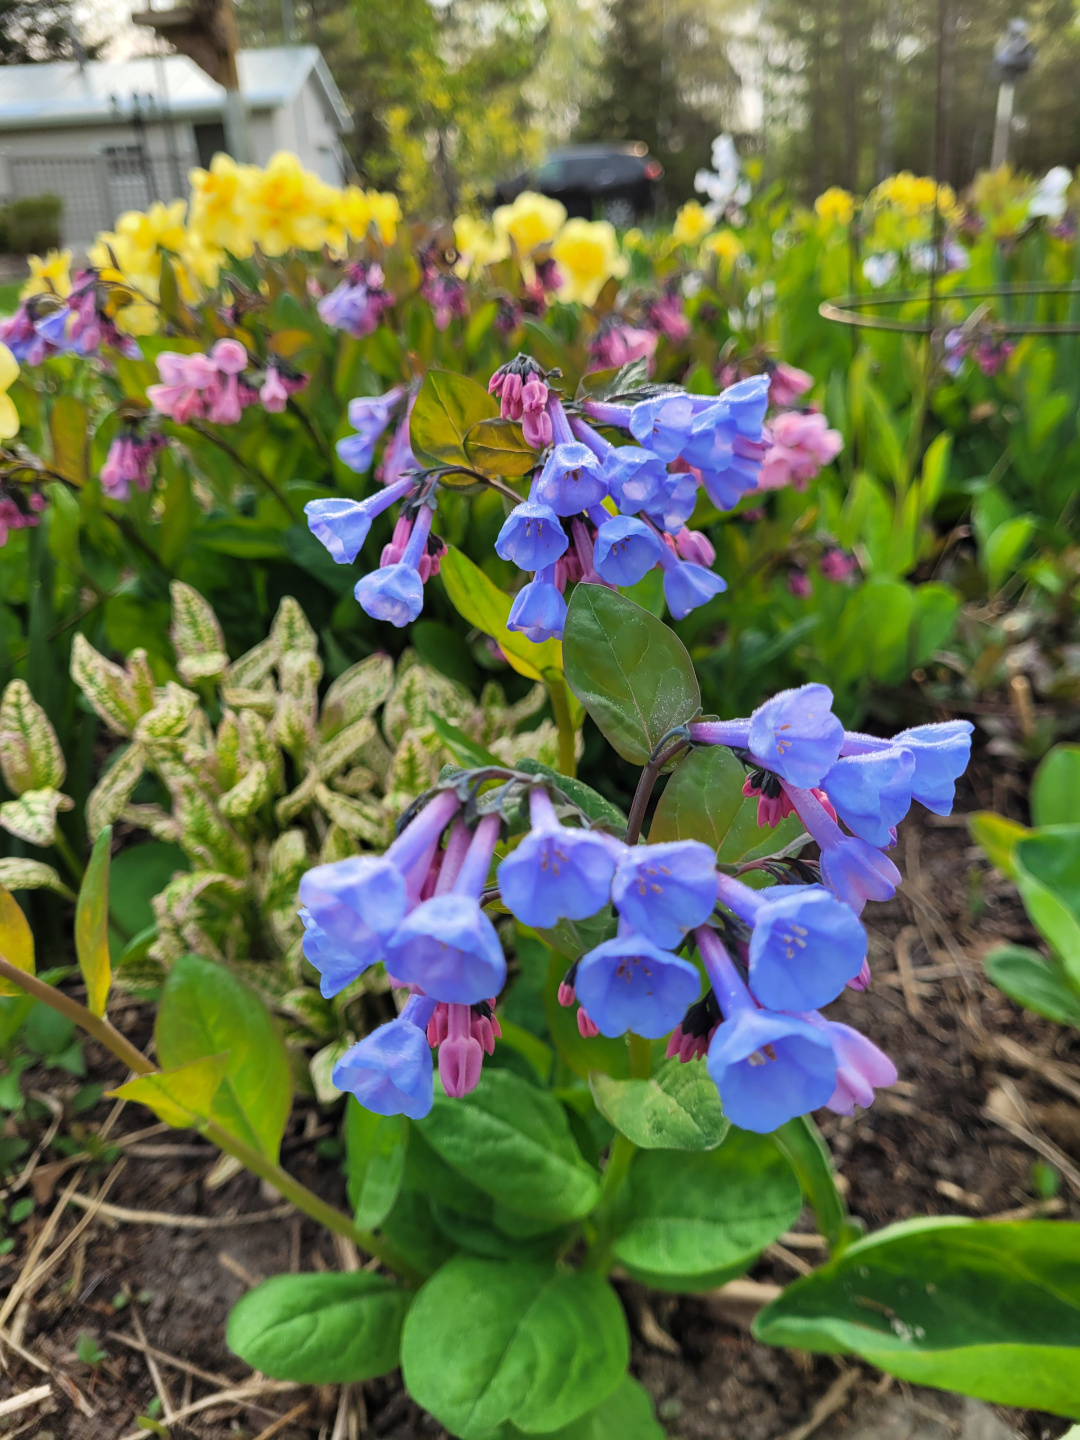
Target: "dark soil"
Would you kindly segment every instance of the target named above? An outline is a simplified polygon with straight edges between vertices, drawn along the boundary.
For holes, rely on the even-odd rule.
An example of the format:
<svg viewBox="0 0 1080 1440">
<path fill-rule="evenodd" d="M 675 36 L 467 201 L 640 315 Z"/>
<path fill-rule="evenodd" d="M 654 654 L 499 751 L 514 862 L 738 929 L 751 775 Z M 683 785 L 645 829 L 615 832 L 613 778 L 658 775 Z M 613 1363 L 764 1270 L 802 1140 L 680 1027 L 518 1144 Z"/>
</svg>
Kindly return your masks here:
<svg viewBox="0 0 1080 1440">
<path fill-rule="evenodd" d="M 996 1215 L 1018 1209 L 1080 1217 L 1080 1197 L 1063 1177 L 1059 1194 L 1039 1211 L 1033 1149 L 986 1115 L 988 1097 L 1011 1094 L 1042 1139 L 1080 1165 L 1080 1107 L 1045 1080 L 1037 1067 L 1055 1061 L 1080 1081 L 1080 1045 L 1072 1033 L 1019 1011 L 984 979 L 980 961 L 986 951 L 1002 941 L 1036 942 L 1013 888 L 986 865 L 961 822 L 935 823 L 920 810 L 903 826 L 899 862 L 908 882 L 899 897 L 868 912 L 875 983 L 867 994 L 846 993 L 830 1013 L 862 1028 L 897 1059 L 902 1082 L 855 1119 L 826 1116 L 822 1124 L 849 1190 L 850 1209 L 873 1228 L 918 1214 Z M 282 1271 L 338 1268 L 351 1260 L 308 1220 L 294 1215 L 252 1225 L 198 1231 L 94 1219 L 5 1329 L 50 1368 L 50 1377 L 7 1349 L 0 1400 L 52 1379 L 53 1399 L 0 1420 L 0 1436 L 26 1435 L 37 1440 L 115 1440 L 132 1432 L 156 1396 L 146 1357 L 114 1337 L 137 1338 L 207 1374 L 194 1376 L 162 1360 L 159 1369 L 174 1409 L 251 1376 L 224 1344 L 225 1315 L 250 1282 Z M 730 1308 L 709 1296 L 663 1296 L 620 1281 L 634 1333 L 633 1370 L 651 1391 L 668 1434 L 683 1440 L 780 1440 L 802 1424 L 842 1371 L 839 1361 L 759 1346 Z M 284 1440 L 345 1440 L 363 1433 L 403 1440 L 446 1433 L 407 1399 L 396 1376 L 354 1387 L 298 1388 L 260 1395 L 257 1404 L 221 1403 L 171 1427 L 172 1440 L 255 1437 L 296 1406 L 307 1407 L 273 1434 Z M 277 1205 L 243 1172 L 214 1190 L 206 1186 L 219 1154 L 193 1134 L 170 1132 L 147 1138 L 119 1172 L 108 1195 L 111 1204 L 180 1215 L 237 1216 Z M 318 1153 L 329 1126 L 318 1111 L 300 1106 L 292 1118 L 283 1163 L 314 1189 L 343 1204 L 338 1162 Z M 63 1189 L 78 1171 L 35 1177 L 38 1205 L 0 1266 L 0 1295 L 6 1293 Z M 996 760 L 982 759 L 963 786 L 959 808 L 1020 812 L 1019 792 Z M 1057 1440 L 1068 1423 L 1048 1416 L 998 1411 L 1009 1430 L 1031 1440 Z M 865 1372 L 817 1435 L 840 1436 L 880 1376 Z M 116 1018 L 139 1044 L 149 1041 L 147 1010 L 119 1003 Z M 73 1093 L 78 1084 L 55 1072 L 27 1072 L 24 1088 Z M 116 1060 L 90 1043 L 85 1049 L 91 1077 L 117 1083 Z M 794 1277 L 789 1260 L 765 1259 L 750 1278 L 780 1285 Z M 147 1127 L 147 1113 L 125 1108 L 113 1135 Z M 47 1248 L 56 1247 L 82 1213 L 69 1209 Z M 110 1105 L 104 1101 L 80 1119 L 89 1132 L 104 1120 Z M 108 1169 L 100 1164 L 78 1184 L 90 1194 Z M 88 1336 L 105 1356 L 87 1363 Z M 816 1264 L 821 1252 L 800 1249 L 797 1256 Z M 1015 1047 L 1002 1055 L 1002 1036 Z"/>
</svg>

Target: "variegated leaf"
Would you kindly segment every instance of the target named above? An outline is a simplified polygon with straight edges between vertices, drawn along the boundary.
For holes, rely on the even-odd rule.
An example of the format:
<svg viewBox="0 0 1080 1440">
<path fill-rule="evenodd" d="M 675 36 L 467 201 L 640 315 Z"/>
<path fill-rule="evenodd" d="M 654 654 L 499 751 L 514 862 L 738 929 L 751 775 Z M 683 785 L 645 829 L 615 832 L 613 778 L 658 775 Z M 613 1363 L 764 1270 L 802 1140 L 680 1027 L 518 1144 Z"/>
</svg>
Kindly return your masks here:
<svg viewBox="0 0 1080 1440">
<path fill-rule="evenodd" d="M 433 784 L 438 776 L 439 761 L 427 742 L 435 736 L 431 729 L 426 731 L 413 730 L 406 734 L 394 753 L 384 785 L 386 797 L 394 803 L 406 793 L 409 797 L 404 804 L 411 803 L 411 799 Z"/>
<path fill-rule="evenodd" d="M 66 772 L 64 758 L 52 726 L 42 708 L 34 699 L 25 681 L 16 678 L 7 686 L 0 704 L 0 770 L 8 789 L 20 796 L 24 791 L 45 788 L 58 789 L 63 783 Z"/>
<path fill-rule="evenodd" d="M 369 716 L 384 702 L 391 691 L 394 680 L 393 660 L 387 654 L 375 653 L 349 668 L 330 685 L 324 698 L 319 725 L 320 735 L 325 741 L 356 720 Z"/>
<path fill-rule="evenodd" d="M 251 857 L 248 847 L 221 815 L 209 797 L 192 785 L 178 791 L 174 805 L 174 816 L 179 827 L 179 841 L 184 851 L 210 870 L 241 878 L 248 873 Z"/>
<path fill-rule="evenodd" d="M 240 738 L 239 747 L 239 767 L 242 775 L 248 766 L 258 761 L 265 767 L 271 794 L 280 794 L 284 786 L 283 756 L 271 737 L 268 727 L 260 715 L 250 710 L 244 710 L 239 713 L 238 720 Z"/>
<path fill-rule="evenodd" d="M 311 865 L 305 833 L 296 827 L 280 833 L 269 849 L 260 889 L 262 901 L 267 908 L 274 909 L 287 904 L 298 905 L 297 891 L 301 877 Z"/>
<path fill-rule="evenodd" d="M 239 761 L 240 735 L 237 717 L 233 711 L 226 709 L 223 713 L 215 738 L 214 745 L 218 786 L 223 791 L 228 791 L 236 783 L 240 773 Z"/>
<path fill-rule="evenodd" d="M 356 1040 L 351 1034 L 331 1042 L 315 1053 L 310 1062 L 310 1073 L 318 1102 L 323 1105 L 333 1105 L 340 1097 L 342 1092 L 334 1085 L 331 1077 L 338 1060 Z"/>
<path fill-rule="evenodd" d="M 69 900 L 75 900 L 75 895 L 64 883 L 54 868 L 44 862 L 18 858 L 0 858 L 0 887 L 11 892 L 34 889 L 49 889 Z"/>
<path fill-rule="evenodd" d="M 223 682 L 226 687 L 257 691 L 264 689 L 264 682 L 270 677 L 279 653 L 276 640 L 272 637 L 268 637 L 241 656 L 229 666 Z"/>
<path fill-rule="evenodd" d="M 154 707 L 157 697 L 157 688 L 145 649 L 139 648 L 128 655 L 125 670 L 140 714 L 144 714 Z"/>
<path fill-rule="evenodd" d="M 253 814 L 271 797 L 265 765 L 256 760 L 250 767 L 244 778 L 218 799 L 218 808 L 224 817 L 234 820 L 244 818 Z"/>
<path fill-rule="evenodd" d="M 125 822 L 148 832 L 156 839 L 171 843 L 179 842 L 180 835 L 179 825 L 173 816 L 156 804 L 128 804 L 119 817 Z"/>
<path fill-rule="evenodd" d="M 377 777 L 374 771 L 364 766 L 354 766 L 335 780 L 334 786 L 339 792 L 354 796 L 359 796 L 368 794 L 375 788 Z"/>
<path fill-rule="evenodd" d="M 279 694 L 272 729 L 272 736 L 277 745 L 296 758 L 303 757 L 314 735 L 313 715 L 311 708 L 292 695 Z"/>
<path fill-rule="evenodd" d="M 102 828 L 115 822 L 124 813 L 133 792 L 144 772 L 146 761 L 145 751 L 139 743 L 133 742 L 115 759 L 88 797 L 85 810 L 88 834 L 98 835 Z"/>
<path fill-rule="evenodd" d="M 140 718 L 135 728 L 137 738 L 141 740 L 170 739 L 181 737 L 186 730 L 198 705 L 198 697 L 196 693 L 173 682 L 169 682 L 152 710 Z"/>
<path fill-rule="evenodd" d="M 16 837 L 41 848 L 47 848 L 54 843 L 57 812 L 71 810 L 75 804 L 69 797 L 49 787 L 27 791 L 17 799 L 0 804 L 0 827 Z"/>
<path fill-rule="evenodd" d="M 281 601 L 271 629 L 270 639 L 275 646 L 278 659 L 293 653 L 306 653 L 313 654 L 317 652 L 317 636 L 298 602 L 293 597 L 285 596 Z"/>
<path fill-rule="evenodd" d="M 321 779 L 328 779 L 349 765 L 364 752 L 377 733 L 374 721 L 370 718 L 363 718 L 349 725 L 318 747 L 313 760 L 313 768 Z"/>
<path fill-rule="evenodd" d="M 320 783 L 315 772 L 309 772 L 294 790 L 277 802 L 274 812 L 278 825 L 287 825 L 314 802 L 316 786 Z"/>
<path fill-rule="evenodd" d="M 181 581 L 173 580 L 170 585 L 172 608 L 171 639 L 178 658 L 178 670 L 184 680 L 217 678 L 229 665 L 223 632 L 212 606 L 198 591 Z"/>
<path fill-rule="evenodd" d="M 428 726 L 430 711 L 453 723 L 459 723 L 472 713 L 474 702 L 467 690 L 425 666 L 413 662 L 403 671 L 399 661 L 399 679 L 385 705 L 383 715 L 383 731 L 392 745 L 398 744 L 407 731 Z"/>
<path fill-rule="evenodd" d="M 292 906 L 264 912 L 264 922 L 268 929 L 278 950 L 285 953 L 292 944 L 303 937 L 304 927 L 298 915 L 295 900 Z"/>
<path fill-rule="evenodd" d="M 538 683 L 531 688 L 523 698 L 510 707 L 507 713 L 507 723 L 512 729 L 516 729 L 523 721 L 533 716 L 544 707 L 548 698 L 545 686 Z"/>
<path fill-rule="evenodd" d="M 375 848 L 383 848 L 391 839 L 392 825 L 390 818 L 378 805 L 338 794 L 320 783 L 316 788 L 316 799 L 326 816 L 349 835 L 361 840 Z"/>
<path fill-rule="evenodd" d="M 317 1039 L 326 1040 L 335 1035 L 338 1027 L 332 1006 L 314 989 L 306 986 L 292 989 L 284 997 L 281 1008 L 284 1013 L 305 1026 Z"/>
<path fill-rule="evenodd" d="M 494 755 L 512 769 L 520 760 L 527 758 L 535 759 L 554 768 L 558 768 L 559 740 L 557 728 L 551 720 L 544 720 L 534 729 L 492 740 L 489 747 Z M 578 734 L 576 741 L 576 748 L 579 759 L 583 749 L 582 737 Z"/>
<path fill-rule="evenodd" d="M 138 694 L 130 676 L 119 666 L 108 660 L 92 647 L 81 633 L 76 633 L 73 641 L 70 668 L 71 676 L 95 711 L 115 733 L 130 736 L 144 711 Z"/>
<path fill-rule="evenodd" d="M 223 702 L 237 711 L 253 710 L 268 720 L 272 717 L 276 706 L 277 692 L 274 688 L 254 689 L 225 685 L 222 689 Z"/>
<path fill-rule="evenodd" d="M 286 995 L 295 987 L 290 977 L 280 965 L 268 965 L 265 961 L 239 961 L 232 968 L 235 974 L 255 991 L 269 1009 L 280 1010 Z"/>
<path fill-rule="evenodd" d="M 338 825 L 332 823 L 327 829 L 319 854 L 319 864 L 333 863 L 357 854 L 357 843 Z M 387 834 L 391 828 L 387 822 Z"/>
<path fill-rule="evenodd" d="M 322 663 L 316 654 L 305 652 L 291 652 L 280 657 L 278 664 L 279 689 L 306 704 L 315 699 L 323 671 Z"/>
</svg>

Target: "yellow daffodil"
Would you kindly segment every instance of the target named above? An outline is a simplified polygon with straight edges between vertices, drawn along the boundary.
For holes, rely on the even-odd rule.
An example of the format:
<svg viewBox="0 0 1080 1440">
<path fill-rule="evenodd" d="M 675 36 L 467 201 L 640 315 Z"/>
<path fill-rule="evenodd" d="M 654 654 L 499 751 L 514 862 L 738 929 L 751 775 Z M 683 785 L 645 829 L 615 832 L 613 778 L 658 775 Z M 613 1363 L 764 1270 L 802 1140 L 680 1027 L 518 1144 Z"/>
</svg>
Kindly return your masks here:
<svg viewBox="0 0 1080 1440">
<path fill-rule="evenodd" d="M 711 230 L 713 223 L 706 211 L 698 201 L 690 200 L 678 209 L 672 229 L 672 235 L 676 243 L 690 245 L 696 244 Z"/>
<path fill-rule="evenodd" d="M 641 229 L 637 227 L 633 227 L 624 233 L 623 238 L 623 243 L 624 249 L 631 250 L 645 250 L 645 236 Z"/>
<path fill-rule="evenodd" d="M 146 212 L 130 211 L 122 214 L 116 224 L 116 232 L 121 241 L 125 241 L 136 251 L 150 259 L 161 248 L 177 252 L 183 245 L 185 236 L 184 221 L 187 205 L 183 199 L 166 204 L 156 200 Z"/>
<path fill-rule="evenodd" d="M 618 242 L 613 226 L 607 221 L 590 222 L 580 218 L 568 220 L 552 244 L 552 253 L 562 278 L 558 293 L 559 300 L 578 301 L 586 305 L 593 305 L 606 281 L 611 277 L 620 278 L 628 272 L 628 259 L 619 252 Z"/>
<path fill-rule="evenodd" d="M 277 152 L 264 169 L 252 172 L 241 189 L 241 203 L 252 237 L 270 257 L 278 257 L 290 249 L 318 250 L 326 237 L 326 223 L 319 211 L 322 181 L 303 168 L 296 156 L 288 152 Z"/>
<path fill-rule="evenodd" d="M 510 252 L 509 241 L 507 235 L 497 235 L 490 225 L 465 213 L 454 220 L 455 245 L 461 256 L 457 269 L 463 279 L 471 272 L 476 273 L 508 256 Z"/>
<path fill-rule="evenodd" d="M 219 153 L 214 156 L 209 170 L 196 168 L 190 172 L 191 196 L 191 212 L 189 231 L 195 232 L 203 243 L 242 259 L 251 257 L 252 243 L 243 212 L 242 199 L 243 188 L 255 166 L 239 166 L 227 154 Z"/>
<path fill-rule="evenodd" d="M 396 195 L 371 190 L 366 196 L 370 209 L 370 223 L 374 224 L 383 244 L 390 245 L 394 242 L 398 226 L 402 217 L 401 207 Z"/>
<path fill-rule="evenodd" d="M 354 240 L 361 240 L 367 233 L 372 215 L 370 202 L 366 193 L 357 185 L 350 185 L 341 193 L 340 212 L 342 222 L 350 238 Z"/>
<path fill-rule="evenodd" d="M 71 292 L 70 266 L 73 253 L 67 249 L 62 250 L 50 249 L 44 258 L 34 254 L 27 258 L 31 273 L 20 293 L 20 301 L 39 294 L 54 294 L 66 298 Z"/>
<path fill-rule="evenodd" d="M 855 208 L 854 199 L 850 192 L 838 186 L 832 186 L 819 195 L 814 203 L 815 212 L 824 221 L 829 224 L 845 226 L 852 222 Z"/>
<path fill-rule="evenodd" d="M 13 355 L 6 345 L 0 344 L 0 439 L 10 439 L 16 435 L 20 427 L 19 415 L 14 404 L 7 392 L 18 376 L 20 368 Z"/>
<path fill-rule="evenodd" d="M 728 271 L 743 252 L 743 246 L 737 235 L 731 229 L 723 229 L 708 237 L 703 244 L 703 250 L 716 256 L 723 270 Z"/>
<path fill-rule="evenodd" d="M 872 193 L 871 200 L 878 204 L 887 204 L 912 217 L 934 209 L 935 198 L 942 215 L 950 219 L 957 218 L 960 212 L 954 192 L 950 186 L 938 183 L 931 177 L 918 177 L 909 171 L 903 171 L 882 181 Z"/>
<path fill-rule="evenodd" d="M 527 256 L 543 245 L 553 241 L 566 222 L 566 209 L 559 201 L 533 192 L 525 191 L 518 195 L 511 205 L 497 207 L 492 216 L 496 235 L 508 237 L 513 243 L 519 255 Z"/>
</svg>

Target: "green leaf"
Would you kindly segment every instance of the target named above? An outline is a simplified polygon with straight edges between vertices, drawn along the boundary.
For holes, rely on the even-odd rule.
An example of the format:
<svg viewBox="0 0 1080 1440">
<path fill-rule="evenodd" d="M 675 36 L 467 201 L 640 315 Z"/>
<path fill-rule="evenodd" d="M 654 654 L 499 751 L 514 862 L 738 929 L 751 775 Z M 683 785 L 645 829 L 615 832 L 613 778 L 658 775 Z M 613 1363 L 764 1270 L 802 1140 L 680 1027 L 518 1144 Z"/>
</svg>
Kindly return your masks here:
<svg viewBox="0 0 1080 1440">
<path fill-rule="evenodd" d="M 110 849 L 112 834 L 111 827 L 105 827 L 96 838 L 78 896 L 75 920 L 75 944 L 79 966 L 87 989 L 87 1006 L 96 1017 L 104 1015 L 111 979 L 111 968 L 108 935 Z"/>
<path fill-rule="evenodd" d="M 54 464 L 58 473 L 68 480 L 80 485 L 85 484 L 88 477 L 87 460 L 88 442 L 86 410 L 82 403 L 69 393 L 60 393 L 53 401 L 49 426 L 53 449 Z"/>
<path fill-rule="evenodd" d="M 1034 824 L 1039 827 L 1080 823 L 1080 745 L 1062 744 L 1054 747 L 1041 762 L 1033 779 L 1030 798 L 1031 813 Z"/>
<path fill-rule="evenodd" d="M 635 764 L 645 764 L 664 733 L 690 719 L 700 709 L 700 691 L 690 656 L 670 628 L 619 593 L 594 585 L 578 585 L 571 598 L 563 637 L 563 651 L 568 685 L 621 757 Z"/>
<path fill-rule="evenodd" d="M 558 1430 L 546 1432 L 546 1440 L 665 1440 L 665 1432 L 655 1419 L 651 1397 L 642 1384 L 627 1374 L 610 1395 L 593 1409 Z M 514 1436 L 525 1433 L 514 1426 L 509 1426 L 510 1434 Z"/>
<path fill-rule="evenodd" d="M 477 1089 L 460 1101 L 437 1093 L 431 1113 L 414 1125 L 442 1159 L 496 1201 L 523 1214 L 552 1222 L 582 1218 L 593 1208 L 599 1196 L 598 1176 L 580 1154 L 561 1105 L 549 1094 L 507 1070 L 485 1069 Z"/>
<path fill-rule="evenodd" d="M 499 405 L 484 388 L 460 373 L 436 369 L 428 372 L 413 404 L 410 422 L 410 443 L 414 454 L 421 462 L 433 465 L 469 463 L 465 442 L 468 432 L 481 421 L 495 419 L 499 414 Z"/>
<path fill-rule="evenodd" d="M 541 776 L 550 781 L 591 820 L 599 823 L 614 832 L 624 832 L 627 824 L 627 818 L 619 808 L 596 791 L 576 778 L 568 777 L 537 760 L 527 757 L 515 763 L 515 769 L 523 773 Z"/>
<path fill-rule="evenodd" d="M 996 528 L 985 544 L 982 557 L 991 593 L 996 592 L 1015 570 L 1017 564 L 1035 528 L 1034 518 L 1027 516 L 1019 516 L 1006 521 Z"/>
<path fill-rule="evenodd" d="M 699 1153 L 652 1151 L 637 1156 L 630 1172 L 629 1223 L 613 1243 L 614 1256 L 647 1283 L 674 1288 L 699 1288 L 686 1282 L 689 1277 L 706 1277 L 711 1288 L 716 1272 L 735 1274 L 746 1270 L 765 1247 L 794 1222 L 802 1206 L 802 1194 L 795 1176 L 771 1139 L 732 1129 L 721 1147 Z"/>
<path fill-rule="evenodd" d="M 223 965 L 189 953 L 177 959 L 163 989 L 155 1030 L 157 1053 L 163 1068 L 173 1068 L 202 1057 L 228 1053 L 228 1069 L 214 1100 L 211 1118 L 234 1136 L 275 1162 L 291 1103 L 291 1071 L 285 1047 L 273 1019 L 257 996 Z"/>
<path fill-rule="evenodd" d="M 1080 1419 L 1080 1224 L 1066 1221 L 989 1222 L 926 1217 L 893 1225 L 850 1246 L 843 1255 L 790 1286 L 758 1315 L 753 1331 L 759 1340 L 778 1346 L 831 1353 L 853 1352 L 892 1375 L 917 1383 L 953 1390 L 993 1403 L 1041 1410 Z"/>
<path fill-rule="evenodd" d="M 833 1251 L 837 1251 L 861 1234 L 861 1228 L 851 1221 L 835 1180 L 831 1153 L 816 1123 L 810 1115 L 793 1118 L 777 1129 L 773 1137 L 778 1147 L 796 1174 L 807 1202 L 813 1210 L 820 1230 Z"/>
<path fill-rule="evenodd" d="M 464 439 L 465 450 L 471 464 L 480 469 L 507 478 L 525 475 L 537 465 L 539 457 L 536 451 L 525 441 L 520 423 L 512 420 L 497 418 L 482 420 L 472 426 Z"/>
<path fill-rule="evenodd" d="M 210 1117 L 214 1097 L 226 1072 L 229 1057 L 225 1054 L 198 1059 L 175 1068 L 137 1077 L 109 1092 L 110 1097 L 136 1101 L 147 1106 L 164 1122 L 176 1128 L 189 1128 Z"/>
<path fill-rule="evenodd" d="M 457 726 L 446 720 L 432 710 L 429 714 L 429 723 L 460 764 L 470 768 L 481 768 L 493 765 L 499 766 L 504 763 Z"/>
<path fill-rule="evenodd" d="M 387 1373 L 398 1365 L 400 1332 L 411 1297 L 386 1277 L 361 1270 L 350 1273 L 278 1275 L 260 1284 L 243 1296 L 229 1315 L 226 1337 L 229 1348 L 254 1369 L 278 1379 L 318 1385 L 358 1382 Z"/>
<path fill-rule="evenodd" d="M 0 956 L 17 969 L 31 975 L 35 974 L 34 940 L 29 924 L 22 909 L 7 889 L 0 885 Z M 21 997 L 25 994 L 15 982 L 0 978 L 0 996 Z"/>
<path fill-rule="evenodd" d="M 1071 979 L 1080 986 L 1080 824 L 1040 829 L 1019 840 L 1015 848 L 1015 880 L 1031 920 L 1049 944 L 1060 956 Z"/>
<path fill-rule="evenodd" d="M 440 563 L 440 577 L 451 603 L 465 620 L 491 637 L 500 647 L 513 669 L 530 679 L 544 680 L 548 671 L 562 672 L 562 647 L 556 639 L 535 644 L 519 633 L 507 630 L 506 625 L 512 602 L 510 597 L 503 592 L 463 553 L 451 546 Z"/>
<path fill-rule="evenodd" d="M 347 1099 L 345 1119 L 346 1167 L 349 1201 L 355 1213 L 356 1224 L 363 1229 L 373 1229 L 379 1226 L 393 1208 L 401 1188 L 405 1169 L 407 1122 L 400 1116 L 381 1116 L 364 1109 L 351 1094 Z"/>
<path fill-rule="evenodd" d="M 1069 986 L 1064 968 L 1059 961 L 1049 960 L 1027 947 L 1008 945 L 994 950 L 984 958 L 984 967 L 989 978 L 1007 995 L 1022 1007 L 1052 1020 L 1080 1028 L 1080 995 Z"/>
<path fill-rule="evenodd" d="M 730 1124 L 723 1115 L 717 1090 L 703 1065 L 684 1064 L 674 1057 L 664 1061 L 648 1080 L 617 1080 L 597 1070 L 590 1075 L 590 1088 L 599 1111 L 614 1127 L 641 1149 L 700 1151 L 715 1149 L 726 1136 Z"/>
<path fill-rule="evenodd" d="M 1031 833 L 1027 828 L 1008 818 L 989 811 L 983 811 L 967 816 L 967 823 L 970 834 L 975 841 L 985 852 L 991 864 L 1009 878 L 1015 880 L 1015 847 L 1018 841 Z"/>
<path fill-rule="evenodd" d="M 618 1386 L 627 1368 L 629 1341 L 625 1317 L 615 1292 L 604 1278 L 595 1273 L 559 1271 L 550 1266 L 456 1256 L 423 1285 L 408 1314 L 402 1336 L 402 1368 L 408 1391 L 415 1401 L 463 1440 L 482 1440 L 509 1419 L 528 1434 L 548 1432 L 566 1426 L 602 1402 Z"/>
<path fill-rule="evenodd" d="M 178 845 L 152 840 L 122 849 L 112 860 L 110 881 L 109 910 L 113 921 L 127 936 L 134 936 L 156 923 L 151 900 L 166 887 L 177 872 L 190 871 L 190 862 Z"/>
<path fill-rule="evenodd" d="M 777 853 L 804 831 L 798 816 L 790 816 L 774 829 L 762 828 L 757 825 L 757 799 L 741 794 L 747 772 L 726 746 L 712 746 L 693 751 L 674 768 L 656 808 L 649 836 L 650 843 L 675 840 L 697 839 L 715 849 L 720 863 L 734 863 Z"/>
</svg>

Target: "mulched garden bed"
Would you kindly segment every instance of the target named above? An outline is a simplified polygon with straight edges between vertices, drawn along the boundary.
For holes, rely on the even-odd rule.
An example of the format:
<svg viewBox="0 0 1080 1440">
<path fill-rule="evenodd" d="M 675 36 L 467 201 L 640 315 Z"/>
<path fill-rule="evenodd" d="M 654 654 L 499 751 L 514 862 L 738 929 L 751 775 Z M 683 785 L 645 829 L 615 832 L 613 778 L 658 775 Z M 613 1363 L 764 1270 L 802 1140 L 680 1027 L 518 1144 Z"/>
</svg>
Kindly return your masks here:
<svg viewBox="0 0 1080 1440">
<path fill-rule="evenodd" d="M 224 1346 L 226 1312 L 249 1285 L 274 1273 L 356 1265 L 356 1256 L 241 1173 L 210 1189 L 220 1156 L 196 1135 L 149 1126 L 148 1114 L 128 1105 L 115 1120 L 110 1140 L 153 1129 L 125 1146 L 122 1163 L 55 1171 L 50 1151 L 30 1179 L 36 1207 L 0 1265 L 0 1298 L 10 1293 L 34 1252 L 33 1266 L 59 1256 L 29 1294 L 6 1308 L 6 1373 L 0 1372 L 0 1437 L 106 1440 L 155 1433 L 136 1424 L 141 1415 L 162 1423 L 168 1405 L 172 1440 L 271 1440 L 440 1437 L 446 1433 L 407 1399 L 396 1376 L 352 1387 L 285 1387 L 254 1377 Z M 1012 886 L 986 866 L 962 824 L 917 812 L 905 823 L 898 862 L 907 879 L 901 895 L 869 912 L 874 987 L 864 996 L 848 992 L 829 1013 L 855 1023 L 896 1058 L 902 1081 L 867 1113 L 822 1122 L 849 1189 L 850 1208 L 872 1228 L 918 1214 L 1080 1214 L 1080 1045 L 1071 1032 L 1021 1012 L 984 980 L 980 957 L 996 943 L 1036 943 Z M 634 1331 L 633 1370 L 652 1393 L 667 1431 L 682 1440 L 823 1440 L 864 1433 L 859 1419 L 890 1382 L 850 1361 L 774 1350 L 752 1341 L 745 1326 L 753 1306 L 710 1296 L 674 1297 L 619 1281 Z M 1069 1423 L 1034 1413 L 963 1411 L 943 1398 L 895 1387 L 913 1416 L 939 1414 L 939 1426 L 917 1434 L 1058 1440 Z M 344 1205 L 339 1161 L 326 1152 L 334 1131 L 315 1107 L 298 1106 L 284 1144 L 283 1163 L 313 1188 Z M 979 757 L 961 788 L 959 810 L 994 808 L 1023 819 L 1020 783 L 992 757 Z M 763 1285 L 784 1283 L 823 1254 L 806 1241 L 775 1248 L 748 1278 Z M 86 1210 L 68 1207 L 42 1244 L 43 1233 L 65 1190 L 92 1197 L 105 1182 L 107 1208 L 74 1234 Z M 149 1042 L 148 1009 L 120 1000 L 114 1017 L 137 1044 Z M 26 1072 L 23 1087 L 68 1100 L 82 1081 L 59 1083 L 55 1070 Z M 89 1078 L 118 1083 L 118 1062 L 92 1043 L 85 1044 Z M 46 1385 L 40 1401 L 5 1415 L 3 1400 Z M 112 1107 L 106 1100 L 78 1118 L 87 1134 L 103 1124 Z M 1060 1176 L 1060 1191 L 1048 1201 L 1036 1191 L 1050 1164 Z M 46 1129 L 46 1117 L 21 1131 L 34 1145 Z M 156 1212 L 150 1223 L 121 1218 L 131 1210 Z"/>
</svg>

